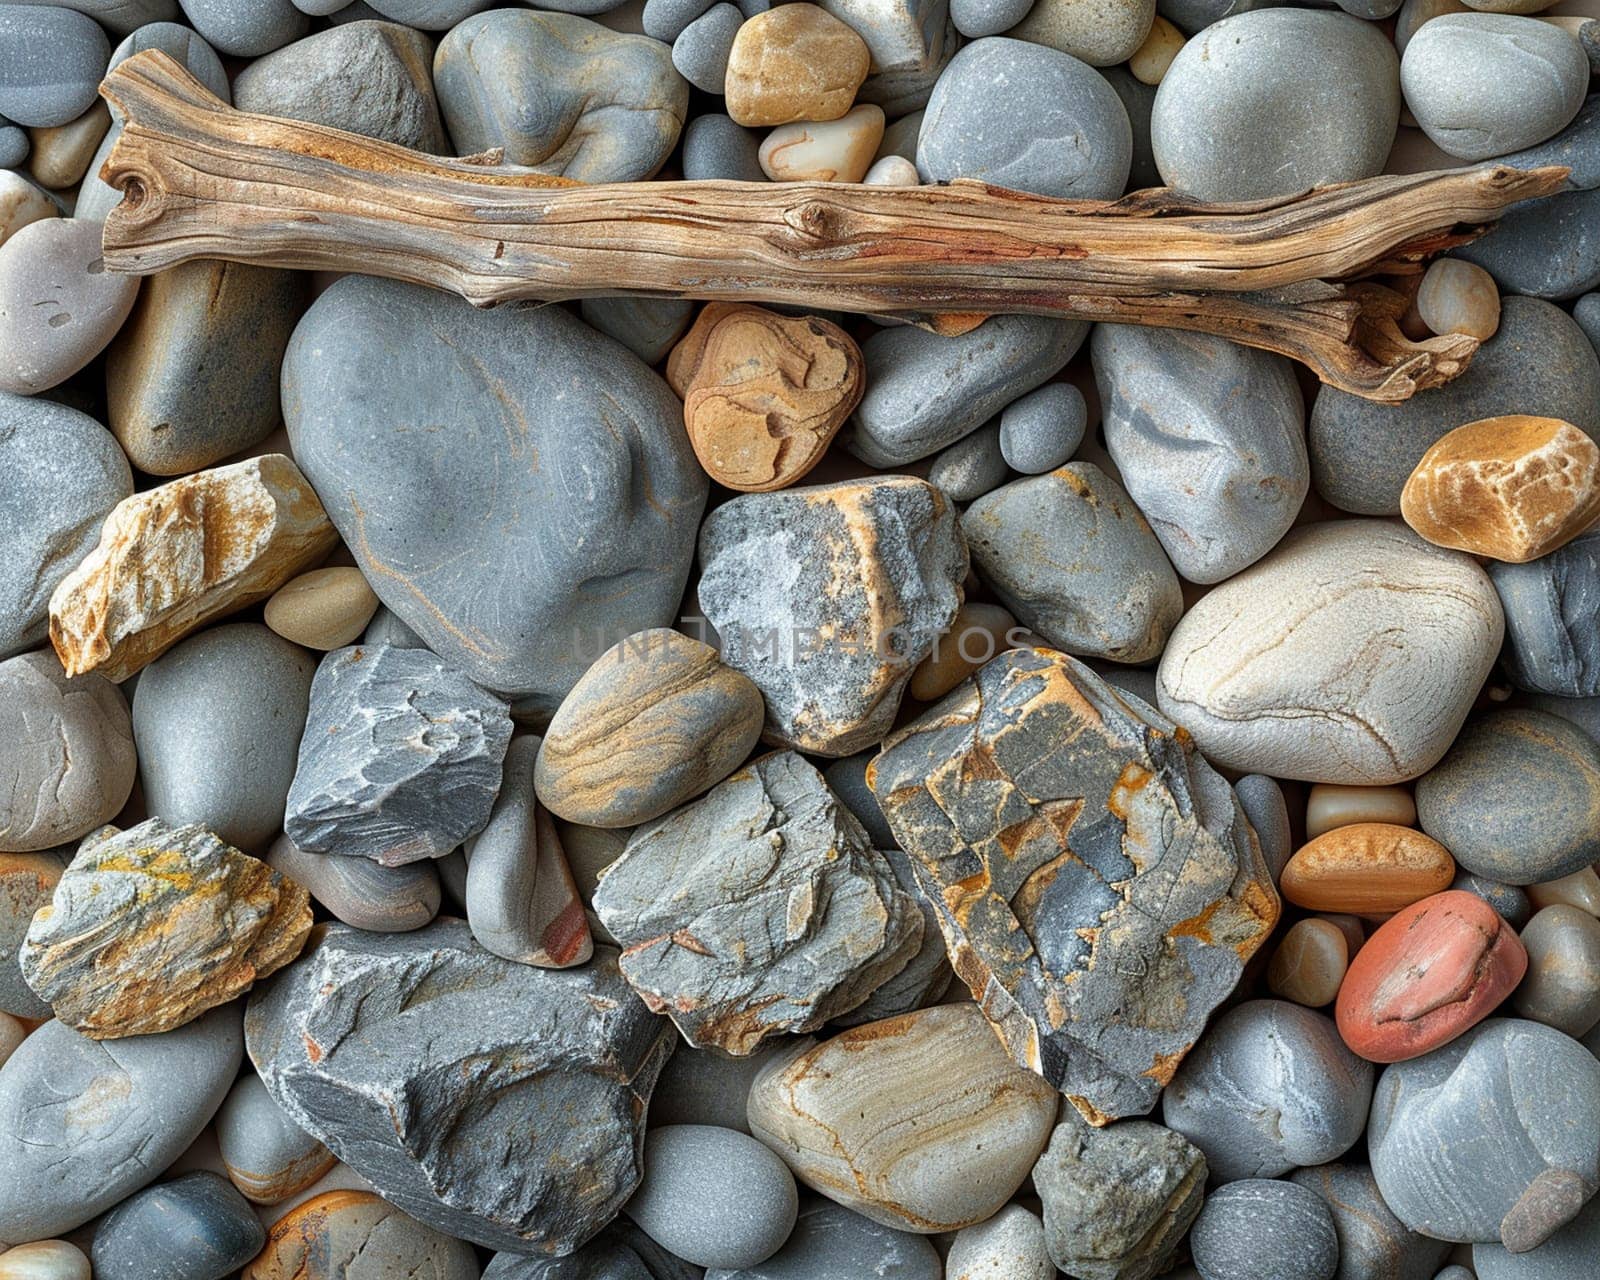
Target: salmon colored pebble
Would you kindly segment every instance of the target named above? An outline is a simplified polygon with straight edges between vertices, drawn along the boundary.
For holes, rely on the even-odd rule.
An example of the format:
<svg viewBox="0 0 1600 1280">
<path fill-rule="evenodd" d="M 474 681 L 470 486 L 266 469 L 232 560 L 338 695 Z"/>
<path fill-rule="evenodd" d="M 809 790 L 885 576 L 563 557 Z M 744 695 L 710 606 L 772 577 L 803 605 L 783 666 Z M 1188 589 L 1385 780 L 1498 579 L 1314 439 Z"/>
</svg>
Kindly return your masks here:
<svg viewBox="0 0 1600 1280">
<path fill-rule="evenodd" d="M 1366 915 L 1386 915 L 1447 888 L 1456 876 L 1455 861 L 1444 846 L 1416 829 L 1385 823 L 1359 823 L 1338 827 L 1310 841 L 1291 857 L 1280 878 L 1281 894 L 1291 902 L 1311 910 Z"/>
<path fill-rule="evenodd" d="M 1377 930 L 1351 962 L 1336 1002 L 1336 1024 L 1350 1050 L 1371 1061 L 1387 1063 L 1413 1059 L 1453 1040 L 1489 1015 L 1516 987 L 1527 971 L 1528 955 L 1515 931 L 1478 896 L 1452 889 L 1406 907 Z"/>
</svg>

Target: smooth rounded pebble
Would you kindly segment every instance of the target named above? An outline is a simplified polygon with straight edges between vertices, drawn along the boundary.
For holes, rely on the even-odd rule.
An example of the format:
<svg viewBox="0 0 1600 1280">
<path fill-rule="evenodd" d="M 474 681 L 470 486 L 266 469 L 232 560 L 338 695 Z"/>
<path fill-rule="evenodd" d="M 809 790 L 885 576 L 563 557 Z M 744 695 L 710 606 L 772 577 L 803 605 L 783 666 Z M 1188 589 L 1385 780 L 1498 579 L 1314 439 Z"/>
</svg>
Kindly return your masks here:
<svg viewBox="0 0 1600 1280">
<path fill-rule="evenodd" d="M 1274 884 L 1293 851 L 1290 817 L 1282 789 L 1274 779 L 1260 774 L 1250 774 L 1239 779 L 1233 788 L 1257 838 Z M 1155 704 L 1154 673 L 1149 673 L 1151 687 L 1140 694 L 1148 703 Z"/>
<path fill-rule="evenodd" d="M 0 1280 L 92 1280 L 90 1259 L 75 1245 L 65 1240 L 46 1240 L 22 1245 L 0 1252 Z"/>
<path fill-rule="evenodd" d="M 1035 0 L 950 0 L 949 10 L 954 25 L 959 32 L 971 39 L 1000 34 L 1025 19 Z"/>
<path fill-rule="evenodd" d="M 1558 903 L 1541 908 L 1522 930 L 1521 940 L 1528 953 L 1528 972 L 1512 996 L 1512 1004 L 1520 1015 L 1580 1038 L 1600 1022 L 1600 919 L 1576 907 Z"/>
<path fill-rule="evenodd" d="M 1449 887 L 1457 868 L 1448 850 L 1432 838 L 1409 827 L 1374 822 L 1344 825 L 1311 840 L 1291 857 L 1280 878 L 1280 890 L 1287 900 L 1309 910 L 1382 917 Z"/>
<path fill-rule="evenodd" d="M 1154 158 L 1165 183 L 1202 200 L 1236 201 L 1294 194 L 1314 186 L 1369 177 L 1380 172 L 1395 137 L 1401 103 L 1397 54 L 1377 27 L 1342 14 L 1291 8 L 1267 8 L 1223 18 L 1189 41 L 1170 64 L 1157 92 L 1150 126 Z"/>
<path fill-rule="evenodd" d="M 1280 1176 L 1291 1169 L 1337 1159 L 1359 1139 L 1365 1125 L 1374 1069 L 1344 1046 L 1331 1018 L 1284 1000 L 1252 1000 L 1234 1007 L 1215 1021 L 1179 1067 L 1163 1095 L 1163 1120 L 1204 1152 L 1214 1182 L 1226 1183 L 1242 1179 Z"/>
<path fill-rule="evenodd" d="M 653 1239 L 680 1259 L 698 1266 L 738 1269 L 762 1263 L 783 1245 L 795 1225 L 799 1197 L 792 1174 L 771 1150 L 746 1134 L 707 1125 L 651 1125 L 644 1140 L 644 1172 L 639 1187 L 625 1207 L 625 1213 Z"/>
<path fill-rule="evenodd" d="M 252 1071 L 241 1076 L 224 1101 L 213 1123 L 220 1155 L 229 1180 L 250 1202 L 266 1205 L 279 1203 L 317 1183 L 333 1166 L 336 1158 L 319 1142 L 297 1127 L 273 1100 L 258 1076 Z"/>
<path fill-rule="evenodd" d="M 999 445 L 1003 459 L 1009 467 L 1025 475 L 1043 474 L 1064 465 L 1082 443 L 1087 426 L 1088 412 L 1082 393 L 1070 383 L 1055 382 L 1047 384 L 1013 401 L 1001 412 Z"/>
<path fill-rule="evenodd" d="M 1435 334 L 1465 334 L 1486 342 L 1498 330 L 1501 306 L 1499 291 L 1492 276 L 1480 266 L 1459 259 L 1439 258 L 1430 263 L 1420 283 L 1416 299 L 1417 310 L 1423 322 Z"/>
<path fill-rule="evenodd" d="M 946 1259 L 944 1280 L 1056 1280 L 1057 1273 L 1047 1250 L 1044 1227 L 1038 1215 L 1019 1205 L 1011 1204 L 986 1222 L 957 1231 Z"/>
<path fill-rule="evenodd" d="M 323 652 L 342 647 L 358 640 L 380 603 L 360 570 L 350 566 L 337 566 L 310 571 L 291 580 L 270 597 L 264 608 L 264 621 L 275 633 L 295 644 Z"/>
<path fill-rule="evenodd" d="M 726 111 L 736 123 L 747 126 L 775 126 L 801 121 L 831 121 L 847 114 L 869 69 L 871 57 L 867 44 L 852 28 L 818 5 L 781 5 L 748 18 L 737 33 L 729 57 L 724 87 Z"/>
<path fill-rule="evenodd" d="M 1333 1280 L 1339 1260 L 1339 1244 L 1327 1205 L 1314 1191 L 1291 1182 L 1254 1178 L 1233 1182 L 1210 1193 L 1190 1234 L 1190 1249 L 1203 1280 Z"/>
<path fill-rule="evenodd" d="M 1000 424 L 995 421 L 972 432 L 937 455 L 929 468 L 928 479 L 954 502 L 967 503 L 1000 486 L 1008 477 L 1009 469 L 999 444 Z"/>
<path fill-rule="evenodd" d="M 287 0 L 180 0 L 185 14 L 195 29 L 220 53 L 240 58 L 257 58 L 304 36 L 310 27 L 310 18 Z"/>
<path fill-rule="evenodd" d="M 1490 712 L 1469 723 L 1437 766 L 1417 781 L 1416 800 L 1421 828 L 1450 849 L 1458 864 L 1470 871 L 1505 883 L 1525 885 L 1555 879 L 1600 861 L 1600 744 L 1564 719 L 1531 708 Z"/>
<path fill-rule="evenodd" d="M 1338 1265 L 1333 1280 L 1425 1280 L 1441 1264 L 1450 1248 L 1447 1242 L 1432 1240 L 1408 1229 L 1386 1206 L 1369 1166 L 1362 1164 L 1333 1163 L 1294 1171 L 1289 1180 L 1316 1193 L 1327 1205 L 1338 1241 Z"/>
<path fill-rule="evenodd" d="M 1297 921 L 1283 936 L 1271 958 L 1267 978 L 1269 989 L 1275 994 L 1310 1008 L 1320 1008 L 1333 1003 L 1346 972 L 1349 956 L 1348 942 L 1341 930 L 1324 919 L 1311 918 Z"/>
<path fill-rule="evenodd" d="M 767 181 L 759 159 L 760 136 L 752 130 L 742 127 L 726 115 L 711 113 L 693 118 L 684 130 L 681 159 L 684 177 L 691 180 Z"/>
<path fill-rule="evenodd" d="M 1528 886 L 1527 895 L 1534 908 L 1542 909 L 1547 906 L 1562 904 L 1574 907 L 1600 918 L 1600 876 L 1593 867 L 1585 867 L 1571 875 Z"/>
<path fill-rule="evenodd" d="M 677 342 L 696 315 L 696 304 L 687 300 L 647 298 L 611 297 L 584 299 L 580 305 L 580 312 L 585 323 L 621 343 L 647 364 L 658 365 Z"/>
<path fill-rule="evenodd" d="M 1310 787 L 1305 812 L 1305 833 L 1308 839 L 1313 839 L 1339 827 L 1359 823 L 1379 822 L 1402 826 L 1415 826 L 1417 817 L 1415 803 L 1410 790 L 1404 787 L 1369 787 L 1319 783 Z"/>
<path fill-rule="evenodd" d="M 1140 48 L 1151 30 L 1157 0 L 1036 0 L 1027 14 L 1007 35 L 1058 50 L 1095 67 L 1118 64 L 1129 60 Z"/>
<path fill-rule="evenodd" d="M 757 1266 L 736 1270 L 713 1268 L 707 1271 L 704 1280 L 860 1280 L 864 1274 L 879 1280 L 943 1280 L 943 1270 L 938 1252 L 925 1238 L 880 1225 L 842 1206 L 824 1201 L 812 1201 L 802 1209 L 790 1239 L 778 1253 Z"/>
<path fill-rule="evenodd" d="M 440 871 L 434 861 L 426 860 L 390 868 L 366 858 L 341 857 L 301 850 L 286 836 L 278 836 L 264 860 L 277 871 L 303 885 L 334 917 L 349 925 L 373 932 L 404 932 L 424 927 L 438 914 L 441 901 Z"/>
<path fill-rule="evenodd" d="M 727 68 L 734 42 L 745 19 L 735 4 L 717 3 L 689 24 L 673 42 L 672 61 L 679 73 L 695 87 L 707 93 L 720 93 L 725 83 Z"/>
<path fill-rule="evenodd" d="M 432 1280 L 478 1280 L 480 1270 L 473 1248 L 466 1241 L 447 1236 L 419 1222 L 371 1192 L 357 1190 L 330 1190 L 299 1205 L 272 1226 L 263 1249 L 242 1273 L 242 1280 L 379 1280 L 416 1276 Z"/>
<path fill-rule="evenodd" d="M 1534 909 L 1529 896 L 1522 887 L 1510 885 L 1458 869 L 1458 873 L 1450 888 L 1472 894 L 1487 903 L 1497 914 L 1514 928 L 1520 929 L 1531 916 Z"/>
<path fill-rule="evenodd" d="M 1486 575 L 1467 555 L 1432 547 L 1407 529 L 1375 521 L 1327 522 L 1296 530 L 1265 558 L 1203 597 L 1176 625 L 1158 668 L 1158 701 L 1163 713 L 1188 730 L 1209 759 L 1232 768 L 1318 782 L 1388 785 L 1428 770 L 1449 749 L 1498 653 L 1504 628 L 1500 605 Z"/>
<path fill-rule="evenodd" d="M 873 104 L 860 104 L 836 120 L 821 122 L 796 122 L 778 126 L 763 140 L 757 155 L 765 176 L 776 182 L 833 182 L 858 183 L 863 179 L 877 151 L 883 133 L 884 117 L 882 108 Z"/>
<path fill-rule="evenodd" d="M 64 125 L 84 114 L 96 100 L 96 91 L 112 51 L 104 30 L 90 17 L 73 9 L 41 4 L 10 4 L 0 7 L 0 116 L 18 125 L 40 128 Z"/>
<path fill-rule="evenodd" d="M 220 1280 L 256 1256 L 267 1236 L 250 1205 L 228 1181 L 211 1171 L 193 1172 L 137 1193 L 121 1203 L 97 1225 L 91 1257 L 97 1280 Z"/>
<path fill-rule="evenodd" d="M 1595 1260 L 1600 1254 L 1600 1200 L 1591 1199 L 1575 1218 L 1531 1252 L 1513 1253 L 1497 1242 L 1476 1242 L 1471 1249 L 1472 1271 L 1462 1266 L 1449 1267 L 1433 1280 L 1590 1280 L 1594 1274 Z"/>
<path fill-rule="evenodd" d="M 875 160 L 862 179 L 864 184 L 907 187 L 920 185 L 920 176 L 917 172 L 914 162 L 898 155 L 885 155 Z"/>
</svg>

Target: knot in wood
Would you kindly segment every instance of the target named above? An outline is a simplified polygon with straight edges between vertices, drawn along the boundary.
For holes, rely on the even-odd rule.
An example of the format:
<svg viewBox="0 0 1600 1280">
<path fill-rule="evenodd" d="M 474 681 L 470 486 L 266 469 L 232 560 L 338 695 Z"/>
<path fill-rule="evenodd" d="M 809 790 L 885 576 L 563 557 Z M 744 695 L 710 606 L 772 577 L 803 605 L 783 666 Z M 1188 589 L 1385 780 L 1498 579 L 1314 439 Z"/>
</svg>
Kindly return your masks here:
<svg viewBox="0 0 1600 1280">
<path fill-rule="evenodd" d="M 842 238 L 844 219 L 839 209 L 821 200 L 809 199 L 785 212 L 785 222 L 790 228 L 806 239 L 828 243 L 832 243 Z"/>
</svg>

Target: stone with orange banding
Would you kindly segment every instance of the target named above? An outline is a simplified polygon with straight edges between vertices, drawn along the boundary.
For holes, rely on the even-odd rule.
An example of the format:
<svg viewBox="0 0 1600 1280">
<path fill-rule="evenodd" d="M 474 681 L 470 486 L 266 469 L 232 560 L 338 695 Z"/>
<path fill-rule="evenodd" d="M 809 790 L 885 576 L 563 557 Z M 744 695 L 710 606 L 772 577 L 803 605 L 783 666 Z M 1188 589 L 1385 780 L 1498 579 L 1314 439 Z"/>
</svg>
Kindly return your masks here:
<svg viewBox="0 0 1600 1280">
<path fill-rule="evenodd" d="M 1385 823 L 1358 823 L 1336 828 L 1310 841 L 1291 858 L 1281 874 L 1279 886 L 1284 898 L 1309 910 L 1362 915 L 1385 915 L 1449 888 L 1457 869 L 1448 849 L 1419 830 Z"/>
<path fill-rule="evenodd" d="M 1351 962 L 1336 1005 L 1336 1020 L 1342 1038 L 1354 1052 L 1374 1062 L 1397 1062 L 1412 1059 L 1448 1043 L 1490 1014 L 1514 989 L 1527 971 L 1527 953 L 1517 935 L 1482 899 L 1463 891 L 1450 889 L 1404 908 L 1378 930 Z"/>
</svg>

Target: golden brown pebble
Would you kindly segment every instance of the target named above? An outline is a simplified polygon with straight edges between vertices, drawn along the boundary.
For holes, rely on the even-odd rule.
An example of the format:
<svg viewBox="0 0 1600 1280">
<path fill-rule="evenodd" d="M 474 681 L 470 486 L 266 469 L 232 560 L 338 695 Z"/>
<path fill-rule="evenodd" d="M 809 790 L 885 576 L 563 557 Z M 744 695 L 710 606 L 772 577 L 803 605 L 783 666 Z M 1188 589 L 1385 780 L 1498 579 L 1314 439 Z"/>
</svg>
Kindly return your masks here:
<svg viewBox="0 0 1600 1280">
<path fill-rule="evenodd" d="M 848 113 L 870 66 L 870 51 L 856 31 L 814 4 L 785 4 L 750 18 L 738 30 L 729 57 L 724 84 L 727 114 L 737 123 L 749 127 L 775 126 L 798 121 L 830 121 Z"/>
<path fill-rule="evenodd" d="M 862 353 L 852 338 L 831 322 L 813 317 L 791 318 L 753 306 L 714 303 L 707 306 L 670 356 L 666 372 L 673 389 L 685 400 L 684 413 L 690 442 L 703 469 L 721 485 L 744 492 L 765 492 L 787 487 L 801 479 L 819 460 L 860 399 L 864 387 Z"/>
<path fill-rule="evenodd" d="M 1400 500 L 1405 521 L 1428 542 L 1512 563 L 1528 562 L 1557 549 L 1587 529 L 1600 513 L 1600 449 L 1582 430 L 1560 419 L 1512 415 L 1471 422 L 1446 434 L 1428 450 L 1407 481 Z"/>
<path fill-rule="evenodd" d="M 1336 997 L 1348 964 L 1349 955 L 1346 937 L 1334 923 L 1316 918 L 1299 920 L 1287 931 L 1273 955 L 1268 970 L 1268 986 L 1276 994 L 1307 1007 L 1318 1008 L 1331 1004 Z"/>
<path fill-rule="evenodd" d="M 265 603 L 264 621 L 275 633 L 292 642 L 322 652 L 352 644 L 359 638 L 380 603 L 360 570 L 350 566 L 337 566 L 305 572 L 284 585 Z"/>
<path fill-rule="evenodd" d="M 32 145 L 29 166 L 35 180 L 44 187 L 58 191 L 73 186 L 83 178 L 94 155 L 111 124 L 111 117 L 105 102 L 98 100 L 82 116 L 65 124 L 51 128 L 37 128 L 29 130 Z"/>
<path fill-rule="evenodd" d="M 1449 887 L 1455 875 L 1455 862 L 1444 846 L 1418 830 L 1384 823 L 1360 823 L 1337 828 L 1307 843 L 1290 860 L 1280 877 L 1280 890 L 1287 900 L 1310 910 L 1384 916 Z"/>
<path fill-rule="evenodd" d="M 935 701 L 954 688 L 992 658 L 1014 646 L 1011 637 L 1021 635 L 1015 618 L 1002 606 L 980 602 L 967 602 L 961 607 L 949 629 L 936 643 L 933 651 L 914 671 L 909 688 L 912 697 L 925 702 Z"/>
</svg>

